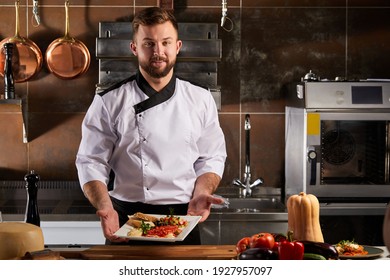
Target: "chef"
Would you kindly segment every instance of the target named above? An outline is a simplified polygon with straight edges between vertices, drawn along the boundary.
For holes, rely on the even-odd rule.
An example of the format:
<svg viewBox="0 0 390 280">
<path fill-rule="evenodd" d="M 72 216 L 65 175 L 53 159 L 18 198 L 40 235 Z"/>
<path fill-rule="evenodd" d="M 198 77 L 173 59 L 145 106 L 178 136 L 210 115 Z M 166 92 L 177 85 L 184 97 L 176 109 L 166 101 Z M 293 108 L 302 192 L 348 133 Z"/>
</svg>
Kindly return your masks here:
<svg viewBox="0 0 390 280">
<path fill-rule="evenodd" d="M 210 213 L 211 204 L 221 204 L 223 200 L 212 196 L 219 184 L 223 173 L 226 156 L 225 139 L 219 123 L 217 109 L 211 94 L 208 90 L 176 77 L 173 71 L 177 56 L 183 44 L 178 38 L 178 25 L 173 15 L 168 11 L 155 7 L 141 10 L 133 20 L 133 37 L 130 46 L 132 52 L 138 59 L 139 71 L 133 76 L 96 95 L 82 123 L 82 137 L 76 160 L 79 180 L 85 195 L 96 209 L 108 244 L 128 241 L 113 234 L 128 220 L 128 215 L 138 212 L 166 215 L 172 208 L 175 215 L 191 215 L 202 216 L 200 222 L 206 220 Z M 183 244 L 200 244 L 199 231 L 197 227 L 185 240 Z"/>
</svg>

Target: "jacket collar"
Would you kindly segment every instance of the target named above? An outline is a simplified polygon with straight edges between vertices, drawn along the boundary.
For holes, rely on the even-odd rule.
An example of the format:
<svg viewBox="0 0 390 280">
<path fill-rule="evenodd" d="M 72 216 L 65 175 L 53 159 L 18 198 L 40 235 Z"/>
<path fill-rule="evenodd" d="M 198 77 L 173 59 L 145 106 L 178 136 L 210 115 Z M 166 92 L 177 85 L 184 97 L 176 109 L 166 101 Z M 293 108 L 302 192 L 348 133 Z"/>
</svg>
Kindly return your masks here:
<svg viewBox="0 0 390 280">
<path fill-rule="evenodd" d="M 160 104 L 166 101 L 172 97 L 175 91 L 176 81 L 176 76 L 174 73 L 168 84 L 159 92 L 153 89 L 139 71 L 138 71 L 136 75 L 136 82 L 138 86 L 149 98 L 133 106 L 136 114 L 140 113 L 144 111 Z"/>
</svg>

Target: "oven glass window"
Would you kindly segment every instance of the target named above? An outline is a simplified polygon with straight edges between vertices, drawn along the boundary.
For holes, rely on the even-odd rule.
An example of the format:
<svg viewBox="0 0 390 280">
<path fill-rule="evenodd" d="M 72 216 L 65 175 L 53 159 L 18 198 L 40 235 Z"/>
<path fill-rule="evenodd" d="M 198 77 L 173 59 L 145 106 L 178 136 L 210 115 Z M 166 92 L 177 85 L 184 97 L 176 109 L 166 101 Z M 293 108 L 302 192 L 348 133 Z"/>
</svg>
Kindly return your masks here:
<svg viewBox="0 0 390 280">
<path fill-rule="evenodd" d="M 321 167 L 321 184 L 327 185 L 334 184 L 385 184 L 389 183 L 389 150 L 388 139 L 389 121 L 349 121 L 321 120 L 321 157 L 320 161 Z"/>
</svg>

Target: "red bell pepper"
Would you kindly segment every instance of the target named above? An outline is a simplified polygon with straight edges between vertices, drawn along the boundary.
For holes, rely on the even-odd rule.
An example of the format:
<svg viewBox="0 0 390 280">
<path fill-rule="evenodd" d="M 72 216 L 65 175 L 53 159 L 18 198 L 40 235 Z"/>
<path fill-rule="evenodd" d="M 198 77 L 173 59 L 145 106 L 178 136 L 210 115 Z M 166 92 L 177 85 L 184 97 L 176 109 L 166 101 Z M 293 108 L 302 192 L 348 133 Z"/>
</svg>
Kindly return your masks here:
<svg viewBox="0 0 390 280">
<path fill-rule="evenodd" d="M 278 251 L 280 261 L 281 260 L 302 260 L 304 255 L 304 244 L 298 241 L 293 241 L 292 234 L 293 236 L 293 234 L 290 230 L 287 235 L 287 240 L 283 241 L 279 244 Z"/>
<path fill-rule="evenodd" d="M 287 236 L 283 234 L 279 233 L 270 233 L 273 235 L 274 239 L 275 240 L 274 245 L 272 249 L 273 251 L 278 252 L 278 248 L 279 248 L 281 242 L 287 240 Z"/>
</svg>

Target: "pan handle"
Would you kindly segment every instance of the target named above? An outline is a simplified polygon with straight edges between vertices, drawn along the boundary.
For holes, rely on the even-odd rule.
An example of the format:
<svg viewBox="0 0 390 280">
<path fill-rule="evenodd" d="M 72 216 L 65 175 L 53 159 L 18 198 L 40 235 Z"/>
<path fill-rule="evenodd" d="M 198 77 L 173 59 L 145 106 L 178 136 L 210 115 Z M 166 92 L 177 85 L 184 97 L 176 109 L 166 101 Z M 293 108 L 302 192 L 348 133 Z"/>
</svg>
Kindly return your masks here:
<svg viewBox="0 0 390 280">
<path fill-rule="evenodd" d="M 15 14 L 16 18 L 15 31 L 15 38 L 20 38 L 20 30 L 19 13 L 19 7 L 20 3 L 19 2 L 21 1 L 17 0 L 15 2 Z"/>
<path fill-rule="evenodd" d="M 68 39 L 70 38 L 69 31 L 69 2 L 70 1 L 66 0 L 65 3 L 65 33 L 64 37 Z"/>
</svg>

